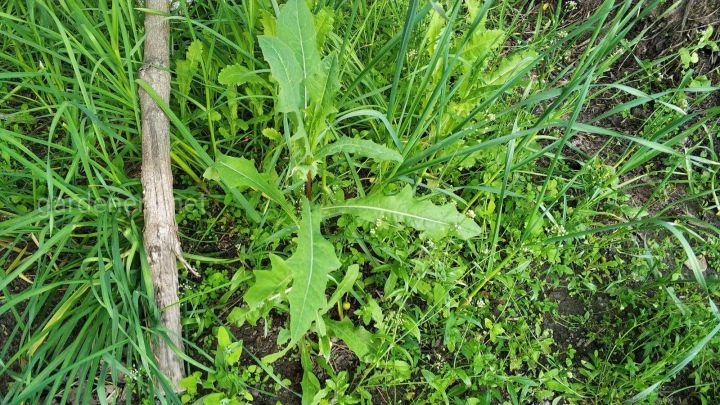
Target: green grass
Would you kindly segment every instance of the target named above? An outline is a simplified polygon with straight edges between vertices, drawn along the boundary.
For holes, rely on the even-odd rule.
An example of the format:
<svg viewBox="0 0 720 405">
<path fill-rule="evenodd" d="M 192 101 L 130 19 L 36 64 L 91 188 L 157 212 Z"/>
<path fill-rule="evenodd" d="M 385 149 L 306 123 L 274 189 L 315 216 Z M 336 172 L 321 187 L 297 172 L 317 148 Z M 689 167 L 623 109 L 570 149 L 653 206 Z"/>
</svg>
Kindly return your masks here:
<svg viewBox="0 0 720 405">
<path fill-rule="evenodd" d="M 187 392 L 166 402 L 250 401 L 253 396 L 293 403 L 311 399 L 333 402 L 524 403 L 558 399 L 570 403 L 668 402 L 687 397 L 708 403 L 718 396 L 717 269 L 720 264 L 718 118 L 715 82 L 698 74 L 677 55 L 650 60 L 633 59 L 632 51 L 651 29 L 648 16 L 654 7 L 667 10 L 667 2 L 605 1 L 586 19 L 570 20 L 570 8 L 509 1 L 392 2 L 310 1 L 319 55 L 328 62 L 316 74 L 328 83 L 319 101 L 309 79 L 289 84 L 305 102 L 288 113 L 277 112 L 284 88 L 258 36 L 283 36 L 275 20 L 282 6 L 274 1 L 183 3 L 171 20 L 173 92 L 169 107 L 179 230 L 186 257 L 203 275 L 198 281 L 181 269 L 181 303 L 187 354 Z M 151 402 L 161 377 L 151 353 L 151 340 L 161 338 L 142 241 L 139 116 L 137 71 L 142 62 L 143 12 L 132 2 L 79 0 L 8 2 L 0 6 L 0 255 L 0 403 L 36 403 L 56 398 L 61 402 L 86 403 L 96 396 L 126 403 Z M 298 308 L 291 292 L 316 261 L 325 266 L 327 288 L 308 288 L 313 304 Z M 262 348 L 248 333 L 260 334 L 276 344 Z M 321 248 L 304 250 L 308 238 L 329 242 Z M 228 164 L 236 173 L 223 171 L 226 156 L 251 162 Z M 312 179 L 312 200 L 305 206 L 307 176 Z M 230 71 L 244 72 L 243 81 L 222 78 Z M 701 41 L 683 45 L 691 51 L 710 46 Z M 321 227 L 310 233 L 308 225 L 316 214 Z"/>
</svg>

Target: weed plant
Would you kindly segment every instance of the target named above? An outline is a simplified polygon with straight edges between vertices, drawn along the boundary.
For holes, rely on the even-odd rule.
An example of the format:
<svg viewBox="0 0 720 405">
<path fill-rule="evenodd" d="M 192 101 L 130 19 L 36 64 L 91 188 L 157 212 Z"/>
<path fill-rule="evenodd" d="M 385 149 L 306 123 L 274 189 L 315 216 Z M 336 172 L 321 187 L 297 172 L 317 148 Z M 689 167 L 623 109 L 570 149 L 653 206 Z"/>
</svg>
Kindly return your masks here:
<svg viewBox="0 0 720 405">
<path fill-rule="evenodd" d="M 672 402 L 681 397 L 708 404 L 719 397 L 717 275 L 720 258 L 717 82 L 692 70 L 699 52 L 717 52 L 712 28 L 668 58 L 633 60 L 633 49 L 673 7 L 666 1 L 602 1 L 582 19 L 569 19 L 574 2 L 292 0 L 178 1 L 171 22 L 173 91 L 171 104 L 162 106 L 172 122 L 171 152 L 179 229 L 186 257 L 203 275 L 197 280 L 181 268 L 181 298 L 187 370 L 183 393 L 159 401 L 208 404 L 269 403 L 569 403 Z M 142 62 L 144 8 L 132 1 L 60 0 L 4 1 L 0 6 L 0 355 L 0 403 L 153 403 L 158 384 L 166 383 L 152 356 L 151 341 L 162 337 L 142 242 L 138 89 L 153 92 L 136 74 Z"/>
</svg>

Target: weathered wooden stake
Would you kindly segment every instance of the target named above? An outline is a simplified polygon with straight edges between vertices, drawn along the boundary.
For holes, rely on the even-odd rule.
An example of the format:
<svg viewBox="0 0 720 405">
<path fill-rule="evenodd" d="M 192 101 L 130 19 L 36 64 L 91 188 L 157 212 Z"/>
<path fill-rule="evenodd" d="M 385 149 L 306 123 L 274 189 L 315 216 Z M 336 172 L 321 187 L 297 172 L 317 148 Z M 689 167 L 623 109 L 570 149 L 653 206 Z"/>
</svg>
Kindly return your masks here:
<svg viewBox="0 0 720 405">
<path fill-rule="evenodd" d="M 168 119 L 161 109 L 148 94 L 139 90 L 142 124 L 142 172 L 141 176 L 144 198 L 144 244 L 154 284 L 155 302 L 161 312 L 160 323 L 168 332 L 170 339 L 177 350 L 183 351 L 180 309 L 178 303 L 178 275 L 176 259 L 183 261 L 177 230 L 173 192 L 173 177 L 171 172 L 169 126 Z M 146 7 L 156 13 L 146 13 L 144 24 L 145 28 L 144 63 L 139 73 L 140 78 L 149 84 L 165 104 L 169 103 L 170 93 L 169 50 L 169 24 L 166 17 L 169 7 L 169 0 L 146 0 Z M 159 339 L 152 347 L 161 371 L 171 380 L 174 389 L 178 389 L 178 383 L 183 377 L 183 363 L 181 358 L 165 340 Z"/>
</svg>

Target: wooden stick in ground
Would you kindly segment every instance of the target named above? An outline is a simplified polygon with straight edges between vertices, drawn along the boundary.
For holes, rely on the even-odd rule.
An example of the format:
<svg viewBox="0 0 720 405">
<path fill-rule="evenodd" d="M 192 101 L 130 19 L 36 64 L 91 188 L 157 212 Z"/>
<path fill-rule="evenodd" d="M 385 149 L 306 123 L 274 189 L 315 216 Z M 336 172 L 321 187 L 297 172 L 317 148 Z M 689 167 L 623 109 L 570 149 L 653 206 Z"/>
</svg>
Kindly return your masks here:
<svg viewBox="0 0 720 405">
<path fill-rule="evenodd" d="M 182 360 L 175 350 L 183 351 L 180 309 L 178 303 L 178 275 L 176 259 L 182 258 L 177 231 L 173 193 L 173 177 L 171 172 L 169 126 L 168 119 L 161 109 L 147 93 L 140 89 L 140 99 L 142 123 L 142 172 L 141 176 L 144 198 L 144 244 L 152 276 L 156 305 L 161 310 L 160 319 L 161 324 L 166 330 L 176 350 L 163 339 L 159 339 L 152 347 L 161 371 L 166 375 L 177 390 L 184 373 Z M 146 14 L 145 23 L 144 63 L 139 73 L 140 78 L 148 83 L 164 103 L 168 104 L 170 96 L 169 47 L 169 24 L 166 16 L 169 8 L 169 0 L 146 0 L 146 7 L 153 11 Z"/>
</svg>

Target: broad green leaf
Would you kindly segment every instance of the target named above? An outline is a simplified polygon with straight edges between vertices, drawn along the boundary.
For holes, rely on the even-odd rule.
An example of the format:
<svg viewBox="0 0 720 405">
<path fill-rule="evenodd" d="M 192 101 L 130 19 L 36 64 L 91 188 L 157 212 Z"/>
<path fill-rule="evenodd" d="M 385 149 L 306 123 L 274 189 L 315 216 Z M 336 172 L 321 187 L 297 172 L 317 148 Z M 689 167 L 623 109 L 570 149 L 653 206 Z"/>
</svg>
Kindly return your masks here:
<svg viewBox="0 0 720 405">
<path fill-rule="evenodd" d="M 340 263 L 336 256 L 333 245 L 322 237 L 320 230 L 321 215 L 312 211 L 308 200 L 303 200 L 303 211 L 298 234 L 298 243 L 297 250 L 286 262 L 293 274 L 293 283 L 288 296 L 290 307 L 290 330 L 292 342 L 297 342 L 310 328 L 319 310 L 325 308 L 327 304 L 325 293 L 328 280 L 328 274 L 340 267 Z"/>
<path fill-rule="evenodd" d="M 318 379 L 313 372 L 313 365 L 307 348 L 304 344 L 301 348 L 301 365 L 303 369 L 303 375 L 301 383 L 302 393 L 302 405 L 309 405 L 313 403 L 313 399 L 320 389 L 321 385 Z"/>
<path fill-rule="evenodd" d="M 271 364 L 278 360 L 286 355 L 289 350 L 296 346 L 291 341 L 291 344 L 290 344 L 283 349 L 277 352 L 269 354 L 261 358 L 261 361 L 265 364 Z"/>
<path fill-rule="evenodd" d="M 327 318 L 325 320 L 330 335 L 341 339 L 348 347 L 352 351 L 361 359 L 371 352 L 373 344 L 374 335 L 361 326 L 355 326 L 346 316 L 342 321 L 338 321 Z"/>
<path fill-rule="evenodd" d="M 480 234 L 480 227 L 471 219 L 459 213 L 454 205 L 450 204 L 439 206 L 426 199 L 414 198 L 411 186 L 407 186 L 397 194 L 388 196 L 381 193 L 377 193 L 366 197 L 350 200 L 338 205 L 322 208 L 327 214 L 340 213 L 356 215 L 362 219 L 373 222 L 380 220 L 388 220 L 403 223 L 425 233 L 432 238 L 440 238 L 453 234 L 463 239 L 468 239 Z"/>
<path fill-rule="evenodd" d="M 501 30 L 490 30 L 478 29 L 473 33 L 469 42 L 462 51 L 462 56 L 467 62 L 469 67 L 476 66 L 484 66 L 486 58 L 498 48 L 503 43 L 505 36 L 505 32 Z"/>
<path fill-rule="evenodd" d="M 282 292 L 286 289 L 292 278 L 291 270 L 283 259 L 271 253 L 270 258 L 272 270 L 264 270 L 254 271 L 255 278 L 255 282 L 247 291 L 244 296 L 244 299 L 250 308 L 260 308 L 266 303 L 275 295 Z"/>
<path fill-rule="evenodd" d="M 335 96 L 339 88 L 339 78 L 335 71 L 336 67 L 336 58 L 334 54 L 324 59 L 321 67 L 306 79 L 305 83 L 308 93 L 310 99 L 313 104 L 313 115 L 315 120 L 323 120 L 328 116 L 338 111 L 334 106 Z"/>
<path fill-rule="evenodd" d="M 321 61 L 320 54 L 317 45 L 316 34 L 313 15 L 304 0 L 290 0 L 281 7 L 277 22 L 277 37 L 292 50 L 301 69 L 301 76 L 304 80 L 308 78 L 320 67 Z"/>
<path fill-rule="evenodd" d="M 224 155 L 218 155 L 216 162 L 206 170 L 203 176 L 207 179 L 224 182 L 228 187 L 237 188 L 243 188 L 248 187 L 261 192 L 268 198 L 281 206 L 291 218 L 294 218 L 293 210 L 278 187 L 270 183 L 267 175 L 261 174 L 256 169 L 253 161 L 241 157 L 237 158 Z"/>
<path fill-rule="evenodd" d="M 222 405 L 226 404 L 230 405 L 230 399 L 226 398 L 225 393 L 212 393 L 202 397 L 202 401 L 203 405 Z"/>
<path fill-rule="evenodd" d="M 236 342 L 233 342 L 224 349 L 225 350 L 224 354 L 225 358 L 225 364 L 232 366 L 238 362 L 243 352 L 243 343 L 240 341 Z"/>
<path fill-rule="evenodd" d="M 513 77 L 516 73 L 524 69 L 538 57 L 538 54 L 532 50 L 525 50 L 513 54 L 506 58 L 503 58 L 499 65 L 489 76 L 486 81 L 487 85 L 501 86 Z"/>
<path fill-rule="evenodd" d="M 354 285 L 359 275 L 359 266 L 356 264 L 354 264 L 349 266 L 342 281 L 338 285 L 336 289 L 332 295 L 326 307 L 322 312 L 326 312 L 332 308 L 342 297 L 344 295 L 350 291 Z"/>
<path fill-rule="evenodd" d="M 218 329 L 217 334 L 218 346 L 218 350 L 222 350 L 228 346 L 232 343 L 229 333 L 225 327 L 221 326 Z"/>
<path fill-rule="evenodd" d="M 197 371 L 179 381 L 179 386 L 185 389 L 186 393 L 192 395 L 197 394 L 197 386 L 201 380 L 201 375 L 202 375 L 200 371 Z"/>
<path fill-rule="evenodd" d="M 254 325 L 260 317 L 259 310 L 253 309 L 248 308 L 250 307 L 234 307 L 227 317 L 228 322 L 233 324 L 237 326 L 242 326 L 246 322 L 251 323 L 249 324 Z"/>
<path fill-rule="evenodd" d="M 320 158 L 344 152 L 378 160 L 402 162 L 402 154 L 385 146 L 377 144 L 369 140 L 358 139 L 346 137 L 341 137 L 340 139 L 323 147 L 316 153 L 316 157 Z"/>
<path fill-rule="evenodd" d="M 264 57 L 270 66 L 272 76 L 278 82 L 279 88 L 278 101 L 278 111 L 286 113 L 296 112 L 304 107 L 303 71 L 296 58 L 292 49 L 278 38 L 269 36 L 260 36 L 258 39 Z"/>
<path fill-rule="evenodd" d="M 239 86 L 248 83 L 263 83 L 263 80 L 257 75 L 255 71 L 252 71 L 240 64 L 234 64 L 227 66 L 221 70 L 218 76 L 218 82 L 227 86 Z"/>
</svg>

